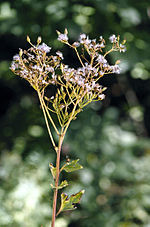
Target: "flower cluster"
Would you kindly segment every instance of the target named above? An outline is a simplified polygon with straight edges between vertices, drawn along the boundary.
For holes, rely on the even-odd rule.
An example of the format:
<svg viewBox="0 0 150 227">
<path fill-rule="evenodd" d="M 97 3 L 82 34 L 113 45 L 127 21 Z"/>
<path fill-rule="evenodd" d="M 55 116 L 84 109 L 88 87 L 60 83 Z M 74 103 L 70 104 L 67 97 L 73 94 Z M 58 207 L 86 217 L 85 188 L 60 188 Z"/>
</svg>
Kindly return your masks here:
<svg viewBox="0 0 150 227">
<path fill-rule="evenodd" d="M 24 50 L 20 49 L 19 53 L 13 57 L 13 61 L 10 68 L 14 73 L 27 80 L 33 87 L 37 92 L 41 92 L 44 95 L 45 88 L 50 85 L 55 85 L 57 89 L 55 96 L 50 98 L 44 97 L 48 102 L 52 104 L 52 111 L 56 113 L 59 119 L 61 126 L 67 122 L 70 105 L 76 105 L 77 109 L 78 109 L 77 113 L 81 111 L 84 106 L 93 101 L 101 100 L 105 98 L 103 91 L 107 88 L 103 88 L 99 83 L 99 79 L 106 74 L 120 73 L 120 68 L 117 61 L 115 65 L 110 65 L 105 57 L 111 52 L 116 51 L 124 52 L 126 50 L 125 45 L 125 40 L 120 44 L 120 38 L 113 35 L 108 38 L 112 44 L 112 48 L 106 52 L 104 52 L 106 45 L 106 43 L 102 36 L 100 36 L 98 42 L 94 39 L 91 40 L 86 34 L 81 34 L 78 41 L 77 41 L 72 44 L 69 43 L 68 35 L 68 31 L 65 29 L 64 35 L 57 31 L 58 35 L 58 40 L 66 44 L 75 50 L 80 63 L 82 67 L 76 68 L 71 68 L 63 63 L 63 54 L 59 51 L 57 51 L 55 56 L 50 54 L 51 48 L 44 43 L 40 44 L 41 42 L 40 36 L 37 40 L 37 45 L 32 44 L 28 36 L 27 39 L 31 46 L 28 50 Z"/>
<path fill-rule="evenodd" d="M 61 52 L 57 52 L 55 56 L 47 56 L 47 52 L 48 54 L 52 48 L 48 46 L 44 43 L 40 45 L 37 44 L 35 47 L 32 43 L 32 47 L 27 50 L 24 50 L 24 52 L 21 48 L 19 53 L 13 57 L 13 61 L 10 68 L 14 73 L 25 79 L 32 85 L 35 90 L 40 90 L 44 88 L 54 81 L 55 75 L 55 71 L 60 64 L 60 62 L 63 57 Z"/>
</svg>

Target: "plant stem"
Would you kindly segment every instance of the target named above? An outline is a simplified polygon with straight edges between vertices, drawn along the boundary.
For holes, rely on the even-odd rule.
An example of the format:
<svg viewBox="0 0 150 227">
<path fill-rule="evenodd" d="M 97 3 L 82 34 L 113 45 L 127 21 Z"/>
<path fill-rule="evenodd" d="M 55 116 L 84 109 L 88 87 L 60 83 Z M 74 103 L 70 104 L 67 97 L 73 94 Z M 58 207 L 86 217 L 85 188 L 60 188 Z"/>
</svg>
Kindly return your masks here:
<svg viewBox="0 0 150 227">
<path fill-rule="evenodd" d="M 45 110 L 43 103 L 43 102 L 40 92 L 38 92 L 38 94 L 41 105 L 45 120 L 48 131 L 50 138 L 51 141 L 55 150 L 56 151 L 57 151 L 57 147 L 56 146 L 51 132 L 48 121 Z"/>
<path fill-rule="evenodd" d="M 50 115 L 47 107 L 43 99 L 43 104 L 47 113 L 48 116 L 57 134 L 58 135 L 59 135 L 59 131 L 57 129 L 53 120 Z"/>
<path fill-rule="evenodd" d="M 56 173 L 55 186 L 53 200 L 53 207 L 52 222 L 51 227 L 54 227 L 55 226 L 56 212 L 57 199 L 58 189 L 59 180 L 60 170 L 60 156 L 62 145 L 64 138 L 65 135 L 63 134 L 62 133 L 59 137 L 59 141 L 57 153 L 56 168 Z"/>
<path fill-rule="evenodd" d="M 74 48 L 78 58 L 82 66 L 83 68 L 84 66 L 84 65 L 77 50 L 78 49 Z"/>
</svg>

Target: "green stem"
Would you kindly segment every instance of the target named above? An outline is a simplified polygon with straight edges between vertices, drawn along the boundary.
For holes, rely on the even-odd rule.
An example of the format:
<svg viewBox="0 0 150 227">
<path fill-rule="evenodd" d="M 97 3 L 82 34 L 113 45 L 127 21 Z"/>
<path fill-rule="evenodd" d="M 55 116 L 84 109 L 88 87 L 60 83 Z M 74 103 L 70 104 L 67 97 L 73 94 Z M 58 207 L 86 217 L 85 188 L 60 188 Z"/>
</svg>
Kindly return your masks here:
<svg viewBox="0 0 150 227">
<path fill-rule="evenodd" d="M 65 135 L 68 128 L 72 119 L 75 112 L 77 106 L 80 101 L 81 99 L 82 101 L 82 99 L 86 93 L 86 90 L 81 97 L 80 99 L 79 97 L 75 104 L 70 117 L 63 132 L 64 136 Z"/>
<path fill-rule="evenodd" d="M 55 124 L 50 115 L 47 107 L 43 99 L 43 104 L 47 113 L 48 116 L 57 134 L 58 136 L 59 134 L 59 132 L 56 127 Z"/>
<path fill-rule="evenodd" d="M 56 146 L 51 132 L 48 121 L 45 110 L 43 103 L 43 101 L 40 93 L 38 90 L 38 94 L 41 105 L 45 120 L 49 135 L 50 139 L 55 150 L 56 151 L 57 151 L 57 147 Z"/>
<path fill-rule="evenodd" d="M 74 48 L 78 58 L 82 66 L 84 67 L 84 65 L 77 50 L 78 49 Z"/>
</svg>

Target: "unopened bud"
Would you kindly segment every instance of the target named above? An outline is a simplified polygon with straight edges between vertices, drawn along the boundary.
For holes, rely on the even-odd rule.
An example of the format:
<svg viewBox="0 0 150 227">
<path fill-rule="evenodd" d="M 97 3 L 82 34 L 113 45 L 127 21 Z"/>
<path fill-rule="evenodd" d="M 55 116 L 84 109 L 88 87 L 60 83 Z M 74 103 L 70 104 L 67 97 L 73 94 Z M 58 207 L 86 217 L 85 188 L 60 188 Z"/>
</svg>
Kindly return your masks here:
<svg viewBox="0 0 150 227">
<path fill-rule="evenodd" d="M 30 42 L 30 38 L 31 37 L 27 36 L 27 42 L 31 43 Z"/>
<path fill-rule="evenodd" d="M 67 35 L 68 33 L 68 31 L 66 27 L 64 33 L 65 34 Z"/>
<path fill-rule="evenodd" d="M 37 43 L 40 44 L 42 40 L 40 36 L 39 38 L 38 36 Z"/>
<path fill-rule="evenodd" d="M 123 46 L 126 42 L 126 40 L 123 40 L 122 43 Z"/>
<path fill-rule="evenodd" d="M 20 48 L 19 54 L 20 58 L 22 56 L 23 52 L 22 48 L 21 50 Z"/>
<path fill-rule="evenodd" d="M 121 64 L 119 63 L 122 61 L 118 60 L 115 62 L 115 65 Z"/>
<path fill-rule="evenodd" d="M 56 31 L 59 36 L 61 34 L 57 29 Z"/>
</svg>

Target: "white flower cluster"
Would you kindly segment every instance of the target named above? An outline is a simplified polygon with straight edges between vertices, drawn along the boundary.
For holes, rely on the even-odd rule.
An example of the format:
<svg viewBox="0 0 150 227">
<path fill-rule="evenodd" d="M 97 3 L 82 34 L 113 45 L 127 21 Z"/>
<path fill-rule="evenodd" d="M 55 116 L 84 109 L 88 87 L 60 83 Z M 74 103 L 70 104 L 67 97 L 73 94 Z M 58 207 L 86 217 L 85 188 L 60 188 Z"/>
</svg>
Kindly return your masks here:
<svg viewBox="0 0 150 227">
<path fill-rule="evenodd" d="M 51 82 L 50 77 L 53 78 L 55 74 L 55 71 L 58 66 L 60 66 L 60 61 L 63 57 L 61 52 L 56 52 L 57 56 L 52 56 L 48 57 L 46 54 L 50 52 L 51 48 L 44 43 L 42 44 L 37 46 L 33 46 L 27 50 L 22 51 L 22 50 L 19 51 L 21 52 L 13 57 L 13 61 L 10 68 L 14 73 L 27 80 L 36 90 L 39 89 L 43 88 L 48 85 Z"/>
<path fill-rule="evenodd" d="M 109 65 L 109 64 L 106 58 L 107 54 L 113 51 L 125 52 L 126 48 L 124 44 L 126 42 L 119 43 L 119 38 L 114 35 L 110 36 L 109 40 L 112 44 L 112 48 L 104 54 L 103 53 L 105 46 L 106 46 L 105 41 L 101 35 L 97 43 L 95 38 L 91 40 L 86 34 L 81 34 L 78 41 L 71 44 L 68 41 L 68 33 L 66 29 L 63 35 L 62 33 L 58 32 L 58 40 L 72 47 L 76 51 L 81 67 L 77 68 L 70 68 L 69 66 L 62 63 L 63 58 L 63 54 L 59 51 L 56 52 L 56 56 L 50 55 L 46 55 L 50 52 L 51 48 L 44 43 L 40 45 L 41 39 L 38 39 L 36 47 L 32 44 L 31 44 L 29 36 L 27 39 L 32 47 L 27 50 L 20 50 L 19 55 L 18 54 L 13 57 L 13 61 L 10 68 L 16 74 L 25 79 L 38 91 L 45 89 L 49 85 L 55 85 L 58 89 L 63 88 L 68 95 L 68 98 L 72 100 L 71 95 L 74 95 L 73 100 L 79 96 L 86 96 L 87 103 L 94 101 L 101 100 L 105 98 L 103 91 L 107 88 L 103 88 L 99 83 L 99 79 L 106 74 L 116 73 L 119 74 L 120 72 L 120 68 L 118 64 L 113 65 Z M 77 48 L 81 46 L 83 47 L 81 49 L 82 53 L 79 53 Z M 52 102 L 57 101 L 53 97 Z M 56 94 L 56 96 L 62 95 L 64 94 Z"/>
</svg>

